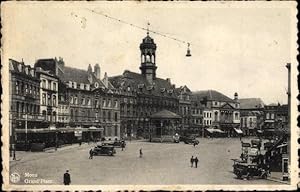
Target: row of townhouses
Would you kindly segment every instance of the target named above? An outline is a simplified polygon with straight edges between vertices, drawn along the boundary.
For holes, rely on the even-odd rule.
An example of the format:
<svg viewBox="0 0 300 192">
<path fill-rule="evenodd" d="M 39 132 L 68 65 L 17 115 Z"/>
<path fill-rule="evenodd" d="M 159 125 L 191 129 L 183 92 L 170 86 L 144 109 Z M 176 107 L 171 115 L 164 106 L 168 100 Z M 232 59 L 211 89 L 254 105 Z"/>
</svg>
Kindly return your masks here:
<svg viewBox="0 0 300 192">
<path fill-rule="evenodd" d="M 86 70 L 79 69 L 67 66 L 62 58 L 40 59 L 35 62 L 34 67 L 27 65 L 22 61 L 9 60 L 10 72 L 10 104 L 11 136 L 12 142 L 22 141 L 39 142 L 45 142 L 50 146 L 57 142 L 66 143 L 78 140 L 91 140 L 106 137 L 111 139 L 120 138 L 130 138 L 158 136 L 164 134 L 169 135 L 175 132 L 181 134 L 198 134 L 205 136 L 213 134 L 227 136 L 235 136 L 240 134 L 253 135 L 264 128 L 273 131 L 277 126 L 284 127 L 287 120 L 287 106 L 265 106 L 261 100 L 255 98 L 239 99 L 237 92 L 231 98 L 215 90 L 209 90 L 192 92 L 186 85 L 178 87 L 171 83 L 169 78 L 164 79 L 156 76 L 157 67 L 156 62 L 156 45 L 148 33 L 140 45 L 141 58 L 140 73 L 125 70 L 121 75 L 109 77 L 106 73 L 101 77 L 101 67 L 97 64 L 88 66 Z M 153 127 L 158 128 L 153 132 Z M 170 127 L 173 132 L 168 131 Z"/>
</svg>

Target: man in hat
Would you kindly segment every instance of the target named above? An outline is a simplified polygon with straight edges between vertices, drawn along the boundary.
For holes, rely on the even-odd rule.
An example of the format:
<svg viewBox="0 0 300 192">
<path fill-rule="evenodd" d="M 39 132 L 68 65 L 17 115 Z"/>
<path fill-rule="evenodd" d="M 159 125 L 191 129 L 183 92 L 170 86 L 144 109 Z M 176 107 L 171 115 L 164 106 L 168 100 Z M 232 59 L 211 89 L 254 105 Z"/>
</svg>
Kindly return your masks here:
<svg viewBox="0 0 300 192">
<path fill-rule="evenodd" d="M 71 178 L 69 172 L 69 170 L 65 170 L 67 171 L 65 172 L 63 177 L 64 185 L 69 185 L 71 182 Z"/>
</svg>

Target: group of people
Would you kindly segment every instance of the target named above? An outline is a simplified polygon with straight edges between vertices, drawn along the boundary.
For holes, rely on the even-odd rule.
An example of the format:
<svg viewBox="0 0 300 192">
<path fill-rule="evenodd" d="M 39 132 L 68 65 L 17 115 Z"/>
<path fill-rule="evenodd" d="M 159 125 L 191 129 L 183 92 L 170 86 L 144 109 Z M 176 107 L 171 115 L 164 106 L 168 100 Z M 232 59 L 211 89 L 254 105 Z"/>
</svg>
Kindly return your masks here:
<svg viewBox="0 0 300 192">
<path fill-rule="evenodd" d="M 194 158 L 193 155 L 190 160 L 191 164 L 191 167 L 193 167 L 195 163 L 195 168 L 197 168 L 198 164 L 199 161 L 197 157 Z"/>
</svg>

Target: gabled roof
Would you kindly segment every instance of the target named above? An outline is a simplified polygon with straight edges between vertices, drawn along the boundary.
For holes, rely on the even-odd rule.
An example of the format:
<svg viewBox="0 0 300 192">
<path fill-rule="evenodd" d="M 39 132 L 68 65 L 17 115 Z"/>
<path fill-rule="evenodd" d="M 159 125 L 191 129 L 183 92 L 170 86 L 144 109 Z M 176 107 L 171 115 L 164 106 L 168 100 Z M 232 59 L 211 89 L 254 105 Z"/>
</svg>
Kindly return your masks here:
<svg viewBox="0 0 300 192">
<path fill-rule="evenodd" d="M 240 104 L 240 109 L 260 109 L 264 108 L 264 104 L 265 105 L 261 99 L 259 98 L 243 98 L 238 100 Z"/>
<path fill-rule="evenodd" d="M 184 91 L 185 88 L 186 92 L 191 93 L 191 90 L 185 85 L 183 86 L 181 86 L 175 89 L 176 93 L 178 93 L 178 94 L 183 91 Z"/>
<path fill-rule="evenodd" d="M 227 103 L 224 104 L 224 105 L 219 108 L 222 109 L 233 109 L 235 108 L 231 105 Z"/>
<path fill-rule="evenodd" d="M 175 113 L 172 112 L 168 110 L 164 110 L 160 111 L 150 116 L 150 118 L 157 119 L 180 119 L 181 117 Z"/>
<path fill-rule="evenodd" d="M 192 93 L 193 100 L 205 100 L 205 99 L 209 101 L 214 101 L 231 102 L 236 102 L 236 101 L 219 92 L 215 90 L 200 90 L 202 91 L 197 91 Z"/>
<path fill-rule="evenodd" d="M 64 72 L 60 77 L 62 81 L 67 82 L 71 81 L 73 82 L 86 84 L 90 84 L 89 78 L 89 74 L 91 77 L 93 82 L 97 82 L 100 84 L 99 86 L 105 87 L 102 81 L 96 78 L 94 74 L 92 73 L 90 73 L 86 70 L 79 69 L 70 67 L 64 67 Z"/>
</svg>

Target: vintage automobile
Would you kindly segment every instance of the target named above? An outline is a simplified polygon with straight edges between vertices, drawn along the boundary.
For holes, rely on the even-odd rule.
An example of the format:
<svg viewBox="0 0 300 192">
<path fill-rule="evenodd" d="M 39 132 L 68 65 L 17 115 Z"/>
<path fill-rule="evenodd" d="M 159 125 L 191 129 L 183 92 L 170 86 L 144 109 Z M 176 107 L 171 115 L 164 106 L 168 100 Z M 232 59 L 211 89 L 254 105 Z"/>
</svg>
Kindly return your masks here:
<svg viewBox="0 0 300 192">
<path fill-rule="evenodd" d="M 188 137 L 184 136 L 180 138 L 181 140 L 182 141 L 186 144 L 194 144 L 194 142 L 197 146 L 199 144 L 199 140 L 198 140 L 194 137 L 192 136 Z"/>
<path fill-rule="evenodd" d="M 93 150 L 93 155 L 106 155 L 113 156 L 116 152 L 113 146 L 107 145 L 100 145 L 96 146 Z"/>
<path fill-rule="evenodd" d="M 268 175 L 267 170 L 263 168 L 263 166 L 257 164 L 243 163 L 245 162 L 236 161 L 235 159 L 233 167 L 233 172 L 237 177 L 239 179 L 246 179 L 259 178 L 266 179 Z"/>
<path fill-rule="evenodd" d="M 257 139 L 253 139 L 252 141 L 251 139 L 251 146 L 257 148 L 259 148 L 260 150 L 261 144 L 261 140 Z"/>
<path fill-rule="evenodd" d="M 123 140 L 116 140 L 114 141 L 106 141 L 102 143 L 102 146 L 109 145 L 107 146 L 122 147 L 122 144 L 125 148 L 126 146 L 126 142 Z"/>
</svg>

